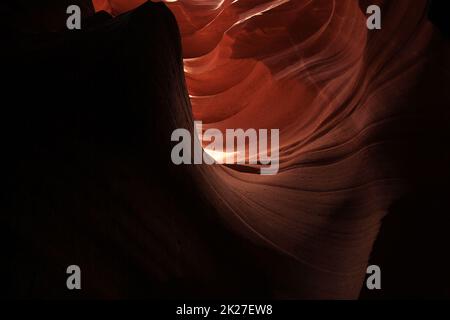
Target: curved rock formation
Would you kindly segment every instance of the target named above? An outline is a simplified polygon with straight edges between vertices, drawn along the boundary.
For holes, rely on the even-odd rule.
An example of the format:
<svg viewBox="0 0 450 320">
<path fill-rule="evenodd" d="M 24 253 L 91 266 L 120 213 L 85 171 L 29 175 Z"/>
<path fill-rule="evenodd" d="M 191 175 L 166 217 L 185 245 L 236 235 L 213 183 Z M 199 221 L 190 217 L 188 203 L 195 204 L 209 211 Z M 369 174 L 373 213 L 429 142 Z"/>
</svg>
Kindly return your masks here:
<svg viewBox="0 0 450 320">
<path fill-rule="evenodd" d="M 205 128 L 281 128 L 281 171 L 277 176 L 265 177 L 225 167 L 202 168 L 204 191 L 217 207 L 223 219 L 242 234 L 258 243 L 274 248 L 298 262 L 298 294 L 308 297 L 358 297 L 370 253 L 382 220 L 395 200 L 408 190 L 407 178 L 417 172 L 405 170 L 404 162 L 417 163 L 411 151 L 409 137 L 424 133 L 420 118 L 428 106 L 418 103 L 418 97 L 434 96 L 425 103 L 440 111 L 449 101 L 439 88 L 423 88 L 422 82 L 429 70 L 439 73 L 434 61 L 448 65 L 437 52 L 441 50 L 448 52 L 448 44 L 433 42 L 435 32 L 425 16 L 428 1 L 418 1 L 413 8 L 407 1 L 376 1 L 383 13 L 383 29 L 371 32 L 366 28 L 365 9 L 374 1 L 286 1 L 280 0 L 226 1 L 168 1 L 169 8 L 174 12 L 181 30 L 183 45 L 184 66 L 194 119 L 203 121 Z M 142 2 L 109 1 L 113 13 L 122 12 Z"/>
<path fill-rule="evenodd" d="M 9 110 L 5 132 L 14 132 L 14 138 L 5 144 L 11 156 L 7 178 L 11 191 L 6 225 L 15 249 L 11 251 L 12 293 L 19 296 L 66 296 L 63 267 L 77 261 L 85 270 L 87 287 L 82 294 L 94 297 L 250 296 L 300 298 L 358 298 L 363 285 L 366 267 L 384 217 L 402 197 L 427 181 L 439 185 L 448 175 L 448 151 L 434 152 L 448 136 L 448 94 L 440 84 L 448 82 L 448 44 L 426 19 L 427 1 L 417 1 L 413 8 L 407 0 L 377 2 L 383 9 L 383 30 L 368 31 L 364 12 L 370 1 L 297 0 L 199 1 L 167 1 L 173 16 L 163 4 L 113 0 L 94 2 L 97 10 L 105 10 L 118 17 L 91 18 L 86 30 L 76 33 L 45 33 L 31 39 L 27 33 L 12 51 L 6 74 L 10 81 L 5 91 L 20 107 Z M 280 128 L 280 173 L 264 177 L 242 166 L 174 166 L 170 160 L 170 135 L 175 128 L 185 128 L 194 133 L 193 120 L 202 120 L 205 128 Z M 23 278 L 24 266 L 33 265 L 37 256 L 37 273 Z M 402 233 L 401 222 L 392 231 Z M 19 95 L 25 89 L 30 95 Z"/>
</svg>

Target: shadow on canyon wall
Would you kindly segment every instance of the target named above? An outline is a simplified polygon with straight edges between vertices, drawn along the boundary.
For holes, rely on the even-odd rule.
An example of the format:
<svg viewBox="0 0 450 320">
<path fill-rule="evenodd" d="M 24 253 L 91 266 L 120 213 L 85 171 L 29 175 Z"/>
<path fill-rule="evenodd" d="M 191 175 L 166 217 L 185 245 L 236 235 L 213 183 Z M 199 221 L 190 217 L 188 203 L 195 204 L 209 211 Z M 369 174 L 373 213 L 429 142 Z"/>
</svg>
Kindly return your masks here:
<svg viewBox="0 0 450 320">
<path fill-rule="evenodd" d="M 190 128 L 192 115 L 176 114 L 190 107 L 184 79 L 179 32 L 173 14 L 162 4 L 148 3 L 116 19 L 103 12 L 95 14 L 89 1 L 65 1 L 46 1 L 45 13 L 20 1 L 1 5 L 2 23 L 2 100 L 1 135 L 3 160 L 2 173 L 6 190 L 1 217 L 2 251 L 5 258 L 2 266 L 7 282 L 1 290 L 4 297 L 47 298 L 77 298 L 270 297 L 321 297 L 301 288 L 301 267 L 291 258 L 244 240 L 229 229 L 215 213 L 215 209 L 202 194 L 190 171 L 170 164 L 170 133 L 179 125 Z M 383 267 L 382 292 L 370 292 L 363 289 L 361 298 L 430 297 L 450 297 L 450 282 L 448 250 L 450 156 L 448 149 L 450 119 L 448 110 L 433 109 L 433 99 L 424 96 L 417 109 L 419 131 L 410 140 L 410 161 L 405 172 L 418 172 L 407 179 L 412 187 L 410 193 L 395 203 L 385 219 L 370 261 Z M 85 16 L 83 32 L 64 32 L 59 26 L 65 24 L 67 4 L 81 3 Z M 420 85 L 425 92 L 437 86 L 436 93 L 448 98 L 448 88 L 443 84 L 448 78 L 448 65 L 443 64 L 443 75 L 424 74 Z M 80 265 L 83 277 L 83 289 L 78 292 L 67 291 L 65 269 L 72 264 Z M 448 25 L 440 8 L 432 6 L 431 16 L 448 36 Z"/>
</svg>

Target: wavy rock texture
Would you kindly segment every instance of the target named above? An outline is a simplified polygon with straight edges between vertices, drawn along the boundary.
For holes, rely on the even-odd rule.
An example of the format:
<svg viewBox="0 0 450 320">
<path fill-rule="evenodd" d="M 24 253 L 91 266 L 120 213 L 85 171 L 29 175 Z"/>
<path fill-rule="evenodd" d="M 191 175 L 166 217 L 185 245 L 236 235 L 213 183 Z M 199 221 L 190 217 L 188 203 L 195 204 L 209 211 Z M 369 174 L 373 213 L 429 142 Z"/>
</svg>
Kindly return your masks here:
<svg viewBox="0 0 450 320">
<path fill-rule="evenodd" d="M 238 169 L 222 166 L 192 168 L 198 184 L 224 220 L 239 234 L 259 244 L 273 248 L 297 261 L 298 297 L 321 298 L 357 298 L 360 291 L 371 251 L 383 218 L 391 206 L 407 189 L 405 177 L 412 172 L 402 164 L 412 162 L 408 137 L 417 134 L 418 118 L 417 111 L 424 107 L 416 99 L 419 80 L 433 57 L 429 50 L 432 45 L 448 51 L 448 46 L 435 38 L 432 26 L 425 18 L 427 1 L 419 0 L 412 7 L 409 1 L 376 1 L 383 9 L 383 30 L 370 32 L 366 27 L 365 8 L 374 1 L 293 0 L 203 1 L 167 1 L 178 22 L 182 34 L 184 67 L 194 118 L 203 121 L 205 128 L 279 128 L 281 140 L 280 151 L 280 174 L 273 176 L 263 176 Z M 96 7 L 117 14 L 128 10 L 144 1 L 112 1 L 97 1 Z M 437 97 L 427 101 L 437 108 L 449 102 L 430 89 L 429 94 Z M 428 95 L 422 90 L 420 96 Z"/>
<path fill-rule="evenodd" d="M 94 15 L 88 0 L 77 0 L 83 5 L 84 27 L 79 33 L 64 31 L 67 1 L 48 0 L 49 12 L 28 6 L 23 1 L 2 3 L 0 32 L 8 44 L 2 52 L 3 99 L 15 102 L 3 110 L 1 139 L 6 161 L 2 175 L 7 191 L 1 217 L 2 252 L 6 254 L 6 295 L 24 297 L 111 297 L 223 297 L 358 298 L 362 287 L 366 265 L 382 256 L 383 294 L 404 273 L 419 268 L 418 273 L 406 273 L 399 292 L 402 297 L 412 289 L 427 297 L 440 289 L 439 296 L 448 296 L 449 281 L 438 279 L 448 273 L 447 251 L 448 231 L 449 132 L 448 43 L 426 18 L 427 1 L 377 1 L 383 8 L 383 30 L 367 31 L 364 10 L 372 1 L 331 0 L 297 1 L 240 0 L 236 1 L 171 1 L 166 5 L 128 1 L 96 1 L 96 8 L 119 16 L 113 19 L 109 14 Z M 278 176 L 261 176 L 252 168 L 240 166 L 174 166 L 170 160 L 170 135 L 175 128 L 185 127 L 193 132 L 193 119 L 202 120 L 207 128 L 279 128 L 281 132 L 281 167 Z M 65 268 L 74 262 L 82 266 L 83 288 L 79 294 L 67 291 Z M 420 279 L 436 282 L 421 292 Z M 183 43 L 184 71 L 181 54 L 181 39 Z"/>
</svg>

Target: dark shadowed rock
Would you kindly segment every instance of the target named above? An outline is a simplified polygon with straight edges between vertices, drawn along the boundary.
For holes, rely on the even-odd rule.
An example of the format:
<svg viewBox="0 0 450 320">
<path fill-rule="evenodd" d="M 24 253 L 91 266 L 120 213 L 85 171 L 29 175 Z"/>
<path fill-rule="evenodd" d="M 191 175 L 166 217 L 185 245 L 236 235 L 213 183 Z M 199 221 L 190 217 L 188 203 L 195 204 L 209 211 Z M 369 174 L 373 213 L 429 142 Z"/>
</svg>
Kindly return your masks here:
<svg viewBox="0 0 450 320">
<path fill-rule="evenodd" d="M 251 258 L 253 249 L 248 248 L 222 226 L 201 196 L 191 178 L 184 170 L 170 165 L 170 135 L 178 121 L 176 113 L 189 108 L 181 57 L 180 38 L 175 20 L 170 11 L 162 4 L 148 3 L 131 12 L 113 19 L 104 13 L 90 17 L 88 27 L 79 32 L 35 32 L 31 35 L 18 26 L 14 39 L 2 54 L 2 76 L 5 84 L 2 89 L 3 106 L 1 142 L 5 161 L 2 172 L 7 189 L 5 204 L 7 209 L 2 212 L 2 250 L 7 262 L 4 275 L 8 280 L 4 293 L 9 297 L 104 297 L 172 297 L 195 296 L 211 297 L 230 296 L 266 296 L 266 289 L 258 270 L 258 261 Z M 73 264 L 80 265 L 82 272 L 82 291 L 73 293 L 66 288 L 66 267 Z M 48 29 L 53 31 L 59 29 L 62 19 L 61 14 Z M 28 9 L 18 6 L 13 8 L 19 17 Z M 33 25 L 46 19 L 42 16 L 34 16 Z"/>
</svg>

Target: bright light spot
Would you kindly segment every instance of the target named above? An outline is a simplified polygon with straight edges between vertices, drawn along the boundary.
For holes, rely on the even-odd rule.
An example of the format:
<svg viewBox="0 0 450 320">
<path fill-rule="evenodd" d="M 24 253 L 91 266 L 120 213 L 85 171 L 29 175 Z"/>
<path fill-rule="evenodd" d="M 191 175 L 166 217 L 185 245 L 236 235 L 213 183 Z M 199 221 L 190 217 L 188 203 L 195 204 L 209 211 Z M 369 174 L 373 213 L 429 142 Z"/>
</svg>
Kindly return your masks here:
<svg viewBox="0 0 450 320">
<path fill-rule="evenodd" d="M 235 157 L 237 153 L 238 152 L 228 152 L 218 151 L 206 148 L 204 148 L 205 153 L 215 160 L 215 162 L 219 164 L 230 163 L 234 163 L 236 162 Z"/>
</svg>

